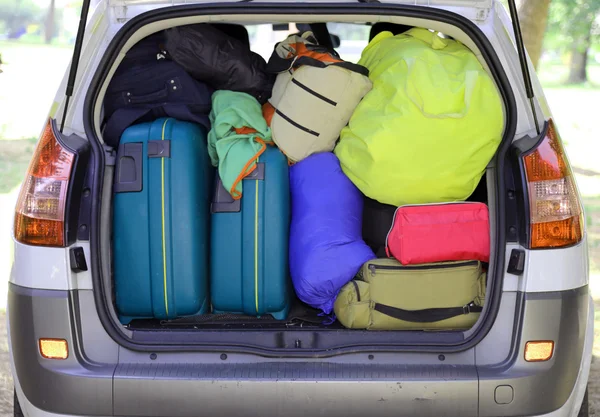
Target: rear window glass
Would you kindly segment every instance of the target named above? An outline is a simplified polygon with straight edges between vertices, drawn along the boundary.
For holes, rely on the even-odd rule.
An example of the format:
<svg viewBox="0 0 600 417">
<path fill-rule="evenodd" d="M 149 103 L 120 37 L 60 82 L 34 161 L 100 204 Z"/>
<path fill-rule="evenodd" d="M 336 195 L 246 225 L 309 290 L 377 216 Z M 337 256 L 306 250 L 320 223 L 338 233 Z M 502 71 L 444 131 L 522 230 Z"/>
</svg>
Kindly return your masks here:
<svg viewBox="0 0 600 417">
<path fill-rule="evenodd" d="M 361 53 L 368 43 L 368 39 L 370 26 L 363 24 L 341 23 L 327 23 L 327 27 L 331 35 L 337 35 L 340 39 L 340 46 L 336 48 L 342 59 L 356 63 L 360 59 Z M 291 34 L 299 32 L 294 23 L 290 23 L 288 30 L 274 30 L 272 24 L 267 24 L 251 25 L 247 26 L 250 39 L 251 49 L 263 57 L 267 62 L 271 55 L 275 44 L 283 40 Z"/>
</svg>

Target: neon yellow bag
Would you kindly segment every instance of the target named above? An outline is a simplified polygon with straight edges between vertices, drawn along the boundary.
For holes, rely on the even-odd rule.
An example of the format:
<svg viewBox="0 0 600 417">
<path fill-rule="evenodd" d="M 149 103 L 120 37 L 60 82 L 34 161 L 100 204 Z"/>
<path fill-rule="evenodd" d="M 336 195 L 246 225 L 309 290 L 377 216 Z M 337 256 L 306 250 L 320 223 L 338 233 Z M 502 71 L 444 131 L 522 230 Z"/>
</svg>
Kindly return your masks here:
<svg viewBox="0 0 600 417">
<path fill-rule="evenodd" d="M 359 63 L 369 69 L 373 88 L 363 99 L 354 112 L 347 127 L 341 132 L 341 139 L 335 150 L 345 173 L 364 194 L 383 203 L 395 205 L 416 204 L 464 200 L 473 192 L 500 143 L 504 124 L 501 98 L 493 81 L 470 50 L 457 41 L 440 38 L 437 34 L 421 28 L 415 28 L 395 37 L 389 32 L 383 32 L 376 36 L 364 50 Z"/>
</svg>

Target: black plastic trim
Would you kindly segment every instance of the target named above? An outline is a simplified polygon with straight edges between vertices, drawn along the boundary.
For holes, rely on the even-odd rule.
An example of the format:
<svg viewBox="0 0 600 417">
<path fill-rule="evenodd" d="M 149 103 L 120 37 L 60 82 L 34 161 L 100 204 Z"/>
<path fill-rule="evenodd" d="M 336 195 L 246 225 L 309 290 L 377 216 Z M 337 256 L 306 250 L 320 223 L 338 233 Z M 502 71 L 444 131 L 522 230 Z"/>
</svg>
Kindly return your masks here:
<svg viewBox="0 0 600 417">
<path fill-rule="evenodd" d="M 507 198 L 506 203 L 506 208 L 505 212 L 506 224 L 505 228 L 507 241 L 513 243 L 519 242 L 520 218 L 525 215 L 523 208 L 517 204 L 517 199 L 514 175 L 515 170 L 513 168 L 514 163 L 511 158 L 510 153 L 505 156 L 506 167 L 504 173 L 506 188 L 505 194 Z"/>
<path fill-rule="evenodd" d="M 70 267 L 72 271 L 76 273 L 78 272 L 87 271 L 88 269 L 87 263 L 85 258 L 85 254 L 83 248 L 78 246 L 79 247 L 74 247 L 70 248 L 69 254 L 70 258 Z"/>
<path fill-rule="evenodd" d="M 517 119 L 517 108 L 512 88 L 500 61 L 491 44 L 484 34 L 473 22 L 453 12 L 421 6 L 373 3 L 365 4 L 282 4 L 236 3 L 218 4 L 212 3 L 175 6 L 157 9 L 142 14 L 128 21 L 112 40 L 103 57 L 93 78 L 85 100 L 83 117 L 85 129 L 93 147 L 94 156 L 99 163 L 99 168 L 95 173 L 93 186 L 94 204 L 92 208 L 91 247 L 91 260 L 95 302 L 101 322 L 110 336 L 124 347 L 134 350 L 155 352 L 161 350 L 176 351 L 187 350 L 248 352 L 263 355 L 289 355 L 291 350 L 229 345 L 225 348 L 218 341 L 212 344 L 206 343 L 201 346 L 186 346 L 181 344 L 149 343 L 145 341 L 127 338 L 118 324 L 112 321 L 108 311 L 111 302 L 102 285 L 103 270 L 100 260 L 100 214 L 104 167 L 104 151 L 97 136 L 93 120 L 93 110 L 103 83 L 117 55 L 131 35 L 144 26 L 162 20 L 202 15 L 251 14 L 281 14 L 330 15 L 334 17 L 344 15 L 404 16 L 438 21 L 458 27 L 477 45 L 489 67 L 506 107 L 506 123 L 502 142 L 494 158 L 494 165 L 497 173 L 496 204 L 497 244 L 495 248 L 493 269 L 488 272 L 493 279 L 489 279 L 487 306 L 483 313 L 480 328 L 465 338 L 449 337 L 455 341 L 444 344 L 434 343 L 402 344 L 402 338 L 406 339 L 406 332 L 400 338 L 389 332 L 370 332 L 370 339 L 377 338 L 379 342 L 368 341 L 364 344 L 348 345 L 335 349 L 335 353 L 370 350 L 396 351 L 433 351 L 441 353 L 463 351 L 473 347 L 489 332 L 498 313 L 504 274 L 506 237 L 505 222 L 506 196 L 504 175 L 505 157 L 515 135 Z M 330 356 L 334 351 L 305 353 L 311 356 L 319 355 Z M 332 330 L 325 336 L 334 338 L 340 331 Z M 355 334 L 357 340 L 365 340 L 365 334 Z M 214 338 L 215 332 L 205 334 Z M 171 343 L 178 343 L 174 336 Z"/>
<path fill-rule="evenodd" d="M 92 199 L 91 186 L 96 164 L 94 158 L 89 158 L 86 169 L 80 205 L 78 222 L 77 241 L 89 241 L 90 232 L 89 231 L 89 227 L 91 215 L 91 207 Z"/>
<path fill-rule="evenodd" d="M 378 270 L 423 270 L 446 269 L 455 268 L 469 266 L 473 266 L 480 265 L 480 261 L 461 261 L 463 262 L 449 263 L 439 263 L 427 265 L 379 265 L 375 263 L 369 263 L 368 268 L 371 272 Z"/>
<path fill-rule="evenodd" d="M 516 275 L 522 275 L 524 271 L 525 267 L 525 263 L 526 255 L 525 251 L 522 249 L 512 249 L 508 264 L 507 271 L 508 273 Z"/>
<path fill-rule="evenodd" d="M 88 141 L 74 134 L 67 136 L 60 132 L 55 119 L 51 119 L 51 129 L 56 139 L 60 145 L 74 155 L 68 186 L 67 196 L 65 204 L 65 247 L 73 244 L 77 239 L 77 235 L 79 227 L 79 218 L 81 202 L 84 188 L 84 181 L 90 157 L 90 145 Z"/>
</svg>

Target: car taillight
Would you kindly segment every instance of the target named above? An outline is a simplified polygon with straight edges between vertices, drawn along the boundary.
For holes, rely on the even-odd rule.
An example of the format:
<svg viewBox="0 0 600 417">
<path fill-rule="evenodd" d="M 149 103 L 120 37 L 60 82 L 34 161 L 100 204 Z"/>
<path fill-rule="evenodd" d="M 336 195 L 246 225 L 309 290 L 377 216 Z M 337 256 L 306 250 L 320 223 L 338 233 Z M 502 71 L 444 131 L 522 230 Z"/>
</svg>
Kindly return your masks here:
<svg viewBox="0 0 600 417">
<path fill-rule="evenodd" d="M 74 154 L 61 146 L 57 139 L 51 122 L 48 122 L 38 143 L 27 171 L 26 178 L 21 188 L 15 212 L 14 233 L 17 241 L 31 245 L 60 246 L 65 246 L 65 207 L 70 175 L 73 163 Z"/>
<path fill-rule="evenodd" d="M 528 189 L 530 208 L 530 248 L 550 248 L 563 247 L 582 241 L 584 224 L 583 217 L 583 211 L 572 171 L 570 167 L 557 131 L 550 119 L 545 136 L 539 145 L 534 150 L 523 157 Z"/>
</svg>

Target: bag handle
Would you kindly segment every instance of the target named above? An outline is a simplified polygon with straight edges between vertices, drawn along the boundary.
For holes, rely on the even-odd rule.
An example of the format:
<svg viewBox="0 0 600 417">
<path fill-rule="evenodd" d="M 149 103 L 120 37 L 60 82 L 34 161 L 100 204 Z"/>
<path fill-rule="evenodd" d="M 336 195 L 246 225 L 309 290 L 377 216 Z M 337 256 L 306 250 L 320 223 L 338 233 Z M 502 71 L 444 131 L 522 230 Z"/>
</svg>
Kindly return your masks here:
<svg viewBox="0 0 600 417">
<path fill-rule="evenodd" d="M 128 104 L 144 104 L 155 103 L 160 100 L 166 100 L 168 96 L 169 87 L 166 83 L 165 86 L 160 90 L 150 93 L 143 95 L 135 96 L 128 92 L 122 94 L 125 94 L 125 99 Z"/>
<path fill-rule="evenodd" d="M 353 72 L 355 72 L 368 77 L 370 71 L 364 66 L 345 61 L 336 62 L 332 63 L 326 63 L 317 59 L 307 56 L 298 56 L 292 63 L 289 69 L 295 69 L 299 67 L 304 65 L 316 67 L 321 68 L 326 68 L 330 66 L 337 66 Z"/>
<path fill-rule="evenodd" d="M 296 55 L 293 59 L 283 58 L 277 53 L 277 45 L 267 64 L 267 72 L 274 73 L 279 73 L 292 70 L 304 65 L 306 65 L 321 68 L 325 68 L 331 65 L 340 67 L 363 75 L 368 77 L 369 71 L 366 67 L 346 61 L 342 61 L 336 51 L 317 45 L 307 45 L 307 49 L 310 49 L 311 52 L 315 52 L 323 54 L 330 54 L 334 60 L 339 60 L 339 62 L 325 62 L 308 55 Z"/>
<path fill-rule="evenodd" d="M 374 310 L 396 319 L 412 322 L 421 323 L 435 322 L 459 316 L 482 311 L 482 307 L 476 305 L 474 301 L 472 301 L 462 307 L 440 308 L 434 308 L 418 310 L 406 310 L 382 304 L 375 303 Z"/>
</svg>

